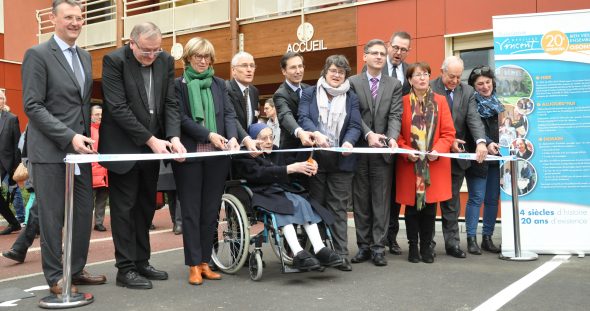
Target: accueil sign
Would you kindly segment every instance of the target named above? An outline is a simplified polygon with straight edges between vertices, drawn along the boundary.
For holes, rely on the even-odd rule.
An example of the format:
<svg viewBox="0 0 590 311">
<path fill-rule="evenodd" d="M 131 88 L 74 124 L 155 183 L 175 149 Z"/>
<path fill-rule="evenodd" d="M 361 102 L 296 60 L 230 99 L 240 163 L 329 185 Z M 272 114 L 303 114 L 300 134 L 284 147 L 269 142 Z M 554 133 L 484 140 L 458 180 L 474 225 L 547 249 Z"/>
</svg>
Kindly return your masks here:
<svg viewBox="0 0 590 311">
<path fill-rule="evenodd" d="M 297 30 L 297 36 L 300 42 L 290 43 L 287 48 L 287 52 L 307 52 L 323 50 L 328 49 L 324 45 L 324 40 L 311 40 L 312 36 L 313 38 L 314 29 L 311 23 L 306 22 L 301 24 L 300 24 Z"/>
</svg>

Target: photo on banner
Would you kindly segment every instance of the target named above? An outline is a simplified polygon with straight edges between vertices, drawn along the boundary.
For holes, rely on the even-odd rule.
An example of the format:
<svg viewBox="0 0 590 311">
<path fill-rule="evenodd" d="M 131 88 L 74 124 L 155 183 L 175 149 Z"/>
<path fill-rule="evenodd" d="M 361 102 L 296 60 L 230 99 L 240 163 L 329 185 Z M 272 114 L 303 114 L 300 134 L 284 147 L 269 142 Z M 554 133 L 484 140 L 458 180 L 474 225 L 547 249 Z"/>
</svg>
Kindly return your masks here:
<svg viewBox="0 0 590 311">
<path fill-rule="evenodd" d="M 570 253 L 576 254 L 590 253 L 590 204 L 586 197 L 590 187 L 590 84 L 590 24 L 579 22 L 590 20 L 590 10 L 580 10 L 532 14 L 493 16 L 494 49 L 498 96 L 507 109 L 499 117 L 501 155 L 508 155 L 512 152 L 518 159 L 516 180 L 512 180 L 509 162 L 501 164 L 502 213 L 502 251 L 514 251 L 512 204 L 512 184 L 517 183 L 519 207 L 521 249 L 543 254 Z"/>
</svg>

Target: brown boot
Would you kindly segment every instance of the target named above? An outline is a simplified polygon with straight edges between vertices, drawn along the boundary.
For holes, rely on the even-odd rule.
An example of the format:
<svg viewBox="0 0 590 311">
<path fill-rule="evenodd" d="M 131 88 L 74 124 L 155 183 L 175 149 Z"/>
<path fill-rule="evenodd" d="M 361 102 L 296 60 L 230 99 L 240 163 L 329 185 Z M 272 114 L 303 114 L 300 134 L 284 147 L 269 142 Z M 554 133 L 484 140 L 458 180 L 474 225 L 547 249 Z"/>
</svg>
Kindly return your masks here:
<svg viewBox="0 0 590 311">
<path fill-rule="evenodd" d="M 56 295 L 61 295 L 63 292 L 63 279 L 60 279 L 57 283 L 51 286 L 50 289 L 51 294 Z M 71 293 L 74 294 L 78 292 L 77 286 L 71 285 Z"/>
<path fill-rule="evenodd" d="M 207 279 L 212 280 L 219 280 L 221 279 L 221 275 L 212 271 L 209 266 L 207 262 L 203 262 L 198 266 L 201 272 L 201 275 Z"/>
<path fill-rule="evenodd" d="M 189 284 L 194 285 L 200 285 L 204 282 L 203 281 L 201 274 L 201 270 L 199 266 L 189 266 Z"/>
</svg>

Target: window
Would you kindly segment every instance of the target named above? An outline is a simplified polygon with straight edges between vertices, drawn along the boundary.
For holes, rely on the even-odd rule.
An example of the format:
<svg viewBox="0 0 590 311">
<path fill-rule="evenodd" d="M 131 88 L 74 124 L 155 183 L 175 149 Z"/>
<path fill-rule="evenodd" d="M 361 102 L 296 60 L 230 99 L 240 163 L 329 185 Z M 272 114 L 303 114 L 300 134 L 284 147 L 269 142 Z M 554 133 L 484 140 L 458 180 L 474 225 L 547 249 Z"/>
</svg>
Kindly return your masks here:
<svg viewBox="0 0 590 311">
<path fill-rule="evenodd" d="M 464 62 L 464 71 L 462 75 L 462 81 L 467 82 L 469 74 L 474 67 L 481 65 L 486 65 L 494 69 L 493 32 L 490 29 L 485 31 L 475 32 L 462 34 L 446 35 L 445 40 L 447 55 L 459 55 Z"/>
</svg>

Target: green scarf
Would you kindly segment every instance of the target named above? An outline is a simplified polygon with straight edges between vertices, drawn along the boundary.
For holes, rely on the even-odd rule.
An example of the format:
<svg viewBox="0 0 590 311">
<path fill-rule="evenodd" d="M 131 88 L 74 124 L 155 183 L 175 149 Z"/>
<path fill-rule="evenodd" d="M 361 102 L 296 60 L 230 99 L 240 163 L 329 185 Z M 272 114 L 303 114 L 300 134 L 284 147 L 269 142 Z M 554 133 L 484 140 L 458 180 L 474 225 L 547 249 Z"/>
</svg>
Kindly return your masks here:
<svg viewBox="0 0 590 311">
<path fill-rule="evenodd" d="M 437 126 L 438 116 L 438 108 L 437 104 L 434 100 L 432 91 L 429 89 L 424 96 L 420 98 L 412 91 L 410 94 L 410 102 L 412 118 L 411 131 L 411 146 L 415 149 L 424 152 L 431 151 L 434 141 L 433 136 Z M 419 212 L 424 208 L 426 201 L 426 188 L 430 186 L 430 173 L 428 160 L 425 155 L 421 154 L 415 164 L 414 170 L 416 175 L 416 208 Z"/>
<path fill-rule="evenodd" d="M 190 65 L 186 65 L 183 77 L 187 83 L 191 113 L 193 120 L 205 126 L 209 131 L 217 133 L 216 117 L 213 99 L 211 90 L 211 86 L 213 79 L 214 71 L 212 67 L 201 73 L 197 73 Z"/>
</svg>

